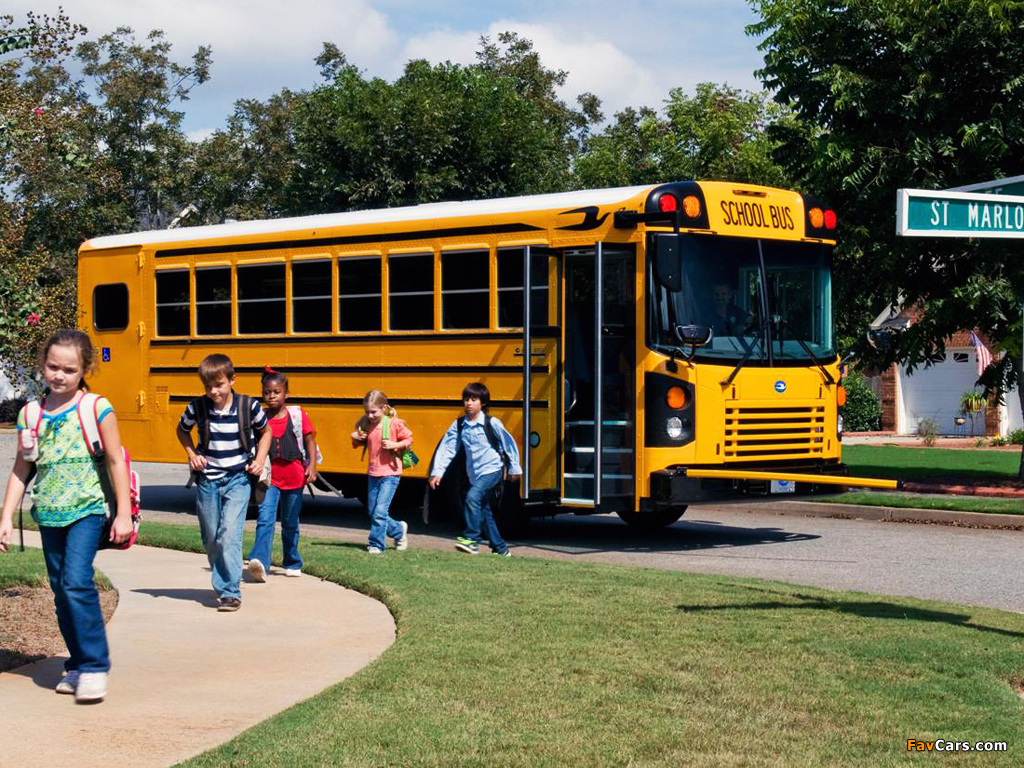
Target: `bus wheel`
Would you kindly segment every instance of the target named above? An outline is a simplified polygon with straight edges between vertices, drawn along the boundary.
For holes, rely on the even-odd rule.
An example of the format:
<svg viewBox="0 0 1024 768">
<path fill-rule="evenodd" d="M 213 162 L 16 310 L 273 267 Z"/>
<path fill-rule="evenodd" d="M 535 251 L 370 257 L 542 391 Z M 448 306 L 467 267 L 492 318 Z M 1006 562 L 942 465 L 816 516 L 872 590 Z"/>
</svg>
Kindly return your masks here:
<svg viewBox="0 0 1024 768">
<path fill-rule="evenodd" d="M 650 531 L 657 530 L 672 525 L 680 519 L 686 511 L 686 505 L 661 509 L 651 512 L 640 513 L 629 511 L 621 511 L 617 513 L 620 518 L 631 527 L 639 530 Z"/>
</svg>

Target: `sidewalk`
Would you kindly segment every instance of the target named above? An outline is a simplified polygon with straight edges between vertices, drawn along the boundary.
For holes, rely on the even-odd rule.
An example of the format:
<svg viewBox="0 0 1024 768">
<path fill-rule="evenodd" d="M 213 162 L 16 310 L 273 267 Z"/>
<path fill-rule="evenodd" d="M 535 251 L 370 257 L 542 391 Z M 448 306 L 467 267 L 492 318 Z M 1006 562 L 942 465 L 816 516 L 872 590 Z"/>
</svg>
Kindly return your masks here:
<svg viewBox="0 0 1024 768">
<path fill-rule="evenodd" d="M 372 599 L 313 577 L 285 578 L 276 567 L 265 585 L 242 582 L 243 608 L 235 613 L 217 613 L 205 556 L 137 545 L 128 551 L 102 551 L 95 563 L 119 591 L 119 604 L 107 628 L 113 666 L 107 700 L 97 705 L 76 705 L 73 697 L 53 692 L 65 657 L 53 658 L 0 674 L 0 711 L 5 734 L 0 759 L 2 768 L 61 765 L 109 767 L 170 766 L 229 740 L 242 731 L 348 677 L 380 655 L 395 639 L 395 625 L 387 608 Z M 26 545 L 39 547 L 38 534 L 26 531 Z"/>
</svg>

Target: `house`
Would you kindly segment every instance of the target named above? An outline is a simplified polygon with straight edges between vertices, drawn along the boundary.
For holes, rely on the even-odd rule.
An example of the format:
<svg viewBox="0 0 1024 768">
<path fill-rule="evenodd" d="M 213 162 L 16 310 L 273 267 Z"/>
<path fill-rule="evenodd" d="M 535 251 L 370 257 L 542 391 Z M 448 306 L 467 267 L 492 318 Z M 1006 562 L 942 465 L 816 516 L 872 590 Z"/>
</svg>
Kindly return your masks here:
<svg viewBox="0 0 1024 768">
<path fill-rule="evenodd" d="M 963 329 L 946 339 L 944 359 L 928 367 L 918 367 L 911 374 L 896 364 L 872 379 L 872 386 L 880 398 L 882 409 L 881 425 L 883 430 L 908 435 L 916 434 L 921 420 L 932 419 L 940 434 L 990 436 L 1006 436 L 1014 430 L 1024 428 L 1024 421 L 1016 388 L 1004 394 L 1004 405 L 990 404 L 974 418 L 967 417 L 959 424 L 961 398 L 966 391 L 982 391 L 975 384 L 978 378 L 976 348 L 972 345 L 969 331 Z M 870 327 L 875 330 L 886 328 L 905 329 L 913 323 L 917 315 L 916 310 L 894 310 L 889 308 L 879 316 Z M 982 341 L 989 347 L 989 341 L 982 334 Z"/>
</svg>

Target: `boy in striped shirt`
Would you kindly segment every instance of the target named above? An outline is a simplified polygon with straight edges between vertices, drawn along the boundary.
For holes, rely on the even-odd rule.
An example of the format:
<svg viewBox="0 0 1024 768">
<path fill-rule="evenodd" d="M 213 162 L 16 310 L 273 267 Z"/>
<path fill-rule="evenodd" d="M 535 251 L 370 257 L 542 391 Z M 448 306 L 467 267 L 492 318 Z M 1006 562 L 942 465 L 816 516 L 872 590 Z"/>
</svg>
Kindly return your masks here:
<svg viewBox="0 0 1024 768">
<path fill-rule="evenodd" d="M 211 354 L 201 361 L 198 372 L 207 394 L 190 402 L 179 421 L 176 434 L 186 453 L 197 487 L 196 505 L 202 540 L 211 568 L 213 589 L 218 593 L 218 611 L 236 611 L 241 605 L 240 585 L 242 574 L 242 534 L 251 488 L 249 474 L 259 478 L 270 448 L 272 436 L 264 413 L 255 399 L 233 393 L 235 378 L 232 361 L 223 354 Z M 197 427 L 199 446 L 193 443 L 191 431 Z M 260 435 L 258 445 L 254 439 L 253 431 Z M 251 451 L 255 443 L 255 458 Z"/>
</svg>

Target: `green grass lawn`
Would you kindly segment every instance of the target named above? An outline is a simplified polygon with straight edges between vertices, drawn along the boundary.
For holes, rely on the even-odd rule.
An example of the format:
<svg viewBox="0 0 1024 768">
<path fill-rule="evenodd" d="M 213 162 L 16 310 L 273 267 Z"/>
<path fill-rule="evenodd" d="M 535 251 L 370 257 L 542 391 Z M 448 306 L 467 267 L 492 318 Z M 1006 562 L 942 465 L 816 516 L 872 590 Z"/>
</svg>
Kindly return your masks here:
<svg viewBox="0 0 1024 768">
<path fill-rule="evenodd" d="M 16 529 L 9 553 L 0 555 L 0 589 L 23 585 L 37 587 L 47 586 L 48 582 L 45 564 L 41 550 L 27 547 L 23 553 L 18 550 L 18 534 Z"/>
<path fill-rule="evenodd" d="M 653 766 L 790 765 L 893 765 L 920 758 L 907 751 L 907 739 L 1008 742 L 1009 752 L 942 757 L 957 764 L 1018 765 L 1024 744 L 1024 705 L 1012 685 L 1024 675 L 1024 615 L 938 603 L 835 592 L 770 582 L 528 558 L 473 557 L 436 550 L 414 550 L 370 558 L 355 544 L 321 541 L 302 544 L 308 572 L 383 599 L 397 619 L 398 641 L 378 660 L 348 680 L 260 724 L 226 744 L 186 763 L 190 766 L 349 765 L 649 765 Z M 195 529 L 147 524 L 145 542 L 198 550 Z M 302 661 L 283 659 L 300 673 Z"/>
<path fill-rule="evenodd" d="M 961 478 L 998 482 L 1015 479 L 1020 461 L 1020 451 L 972 450 L 876 445 L 850 445 L 843 448 L 843 459 L 853 476 L 886 478 L 939 483 Z M 833 496 L 821 496 L 820 501 L 860 505 L 1024 515 L 1024 501 L 994 497 L 946 496 L 883 492 L 857 491 Z"/>
</svg>

